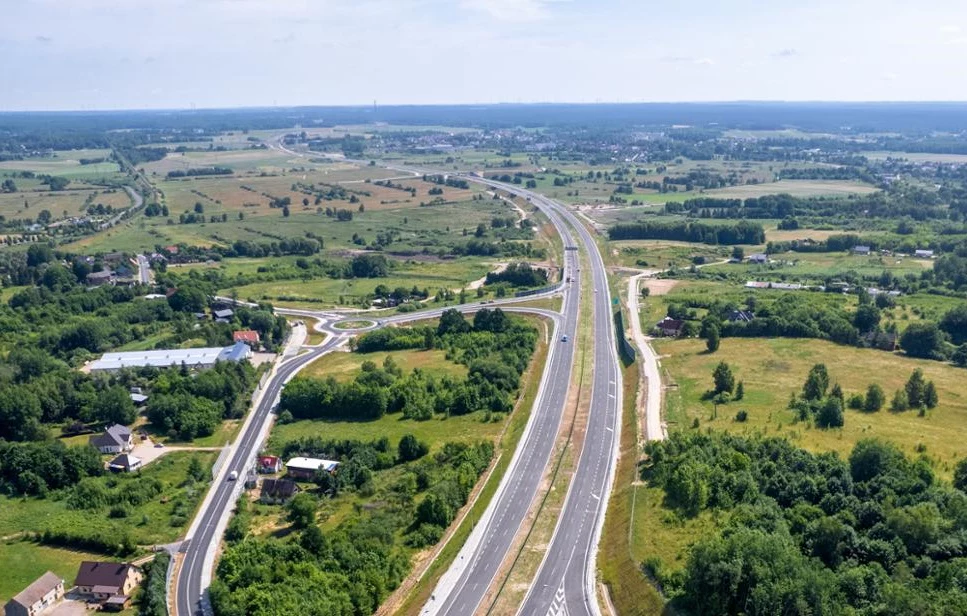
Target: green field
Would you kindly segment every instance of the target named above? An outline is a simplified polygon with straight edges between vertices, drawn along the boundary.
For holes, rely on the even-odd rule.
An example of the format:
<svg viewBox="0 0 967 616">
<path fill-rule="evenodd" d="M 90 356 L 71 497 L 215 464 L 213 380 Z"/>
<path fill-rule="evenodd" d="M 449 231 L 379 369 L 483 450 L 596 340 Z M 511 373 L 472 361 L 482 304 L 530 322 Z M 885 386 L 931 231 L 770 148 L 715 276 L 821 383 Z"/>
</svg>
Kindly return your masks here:
<svg viewBox="0 0 967 616">
<path fill-rule="evenodd" d="M 336 351 L 325 355 L 308 366 L 300 373 L 305 376 L 326 377 L 332 376 L 341 381 L 348 381 L 355 377 L 364 361 L 370 361 L 381 367 L 386 357 L 392 357 L 395 362 L 405 370 L 418 369 L 438 377 L 448 375 L 459 378 L 465 378 L 467 374 L 466 366 L 449 361 L 444 350 L 409 350 L 365 353 Z"/>
<path fill-rule="evenodd" d="M 323 278 L 307 280 L 284 280 L 256 283 L 222 291 L 226 293 L 235 291 L 240 298 L 257 300 L 264 299 L 287 305 L 302 302 L 324 303 L 333 305 L 351 303 L 354 298 L 362 298 L 372 294 L 378 285 L 385 285 L 391 289 L 398 287 L 428 289 L 432 297 L 439 289 L 462 289 L 471 282 L 484 276 L 492 267 L 481 261 L 470 258 L 436 263 L 418 262 L 407 262 L 386 278 L 342 279 Z"/>
<path fill-rule="evenodd" d="M 49 210 L 52 222 L 69 217 L 85 215 L 88 201 L 92 204 L 101 204 L 118 209 L 124 209 L 131 206 L 131 201 L 127 193 L 122 189 L 96 189 L 86 185 L 72 185 L 62 191 L 36 190 L 0 194 L 0 214 L 8 219 L 35 219 L 42 210 Z M 22 188 L 18 180 L 18 189 Z"/>
<path fill-rule="evenodd" d="M 105 556 L 86 552 L 50 547 L 28 541 L 12 540 L 0 543 L 0 561 L 4 566 L 4 575 L 0 577 L 0 602 L 6 602 L 47 571 L 51 571 L 65 580 L 65 588 L 71 588 L 81 562 L 87 560 L 102 560 Z"/>
<path fill-rule="evenodd" d="M 735 432 L 787 437 L 799 446 L 815 451 L 834 451 L 845 456 L 859 439 L 877 437 L 892 441 L 911 457 L 923 452 L 932 462 L 938 475 L 949 477 L 956 462 L 967 456 L 967 447 L 961 431 L 967 420 L 967 383 L 963 370 L 941 362 L 915 359 L 887 352 L 843 346 L 819 340 L 787 339 L 748 339 L 724 338 L 718 353 L 706 354 L 704 340 L 659 340 L 655 346 L 662 357 L 662 367 L 672 388 L 667 392 L 667 413 L 670 429 L 689 429 L 695 419 L 705 428 Z M 795 420 L 795 413 L 787 408 L 790 396 L 800 390 L 810 368 L 817 363 L 824 363 L 829 371 L 831 383 L 839 383 L 847 394 L 863 393 L 872 382 L 880 384 L 888 398 L 905 383 L 914 368 L 921 368 L 927 379 L 936 382 L 940 405 L 920 418 L 916 411 L 895 413 L 885 409 L 871 414 L 847 409 L 843 429 L 821 430 Z M 729 363 L 737 380 L 745 383 L 745 399 L 719 406 L 716 417 L 712 401 L 702 401 L 702 395 L 712 387 L 711 373 L 720 360 Z M 740 423 L 733 419 L 739 410 L 748 411 L 748 422 Z"/>
<path fill-rule="evenodd" d="M 117 483 L 134 482 L 156 477 L 164 486 L 162 493 L 141 506 L 133 507 L 126 518 L 109 518 L 106 509 L 85 510 L 69 508 L 65 499 L 52 494 L 45 498 L 18 498 L 0 497 L 0 536 L 9 536 L 23 531 L 42 532 L 48 529 L 69 531 L 83 534 L 104 533 L 119 536 L 127 532 L 137 544 L 144 546 L 167 543 L 175 540 L 184 532 L 203 494 L 204 485 L 184 486 L 188 466 L 192 457 L 197 455 L 206 470 L 213 465 L 216 455 L 212 452 L 172 452 L 152 463 L 139 472 L 125 475 L 107 475 L 95 480 L 107 486 Z M 180 506 L 181 514 L 175 511 Z"/>
<path fill-rule="evenodd" d="M 178 217 L 184 210 L 171 209 L 174 225 L 162 217 L 147 218 L 142 216 L 126 221 L 114 228 L 67 245 L 68 249 L 86 253 L 117 250 L 134 252 L 154 249 L 155 245 L 185 244 L 205 246 L 219 245 L 224 246 L 238 240 L 265 242 L 277 241 L 276 237 L 303 237 L 308 231 L 324 239 L 326 251 L 360 249 L 352 240 L 353 235 L 361 236 L 368 243 L 375 241 L 377 233 L 392 231 L 399 236 L 388 250 L 420 253 L 427 249 L 431 254 L 446 246 L 468 240 L 463 234 L 464 227 L 472 232 L 480 222 L 488 225 L 495 215 L 508 216 L 508 207 L 500 202 L 486 200 L 460 202 L 428 207 L 411 206 L 354 213 L 353 220 L 342 222 L 317 212 L 314 205 L 304 210 L 301 204 L 292 207 L 291 216 L 285 217 L 281 209 L 270 209 L 257 216 L 245 210 L 243 220 L 238 220 L 237 211 L 228 216 L 227 221 L 186 224 L 177 224 Z M 206 216 L 221 215 L 217 205 L 203 204 Z M 327 203 L 324 207 L 346 208 L 348 204 L 343 201 Z"/>
<path fill-rule="evenodd" d="M 97 158 L 105 158 L 111 156 L 111 151 L 106 149 L 55 151 L 51 157 L 30 158 L 23 160 L 16 160 L 0 161 L 0 174 L 4 171 L 32 171 L 38 174 L 42 174 L 62 176 L 74 180 L 92 180 L 101 181 L 115 179 L 121 176 L 118 165 L 110 161 L 85 165 L 80 164 L 80 158 L 92 159 Z"/>
</svg>

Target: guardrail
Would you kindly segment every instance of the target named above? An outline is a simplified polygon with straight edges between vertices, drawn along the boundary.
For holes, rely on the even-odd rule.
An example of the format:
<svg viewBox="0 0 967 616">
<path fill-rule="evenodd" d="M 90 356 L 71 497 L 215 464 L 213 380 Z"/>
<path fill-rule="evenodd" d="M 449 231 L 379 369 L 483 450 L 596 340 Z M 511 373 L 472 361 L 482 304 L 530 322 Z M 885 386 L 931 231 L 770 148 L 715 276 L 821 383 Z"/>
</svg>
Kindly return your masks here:
<svg viewBox="0 0 967 616">
<path fill-rule="evenodd" d="M 525 297 L 547 293 L 549 293 L 557 290 L 561 287 L 562 283 L 556 283 L 556 284 L 530 290 L 516 292 L 514 296 L 518 298 Z"/>
<path fill-rule="evenodd" d="M 614 312 L 616 337 L 619 353 L 623 359 L 629 364 L 636 360 L 637 352 L 627 339 L 624 333 L 623 315 L 620 309 Z"/>
</svg>

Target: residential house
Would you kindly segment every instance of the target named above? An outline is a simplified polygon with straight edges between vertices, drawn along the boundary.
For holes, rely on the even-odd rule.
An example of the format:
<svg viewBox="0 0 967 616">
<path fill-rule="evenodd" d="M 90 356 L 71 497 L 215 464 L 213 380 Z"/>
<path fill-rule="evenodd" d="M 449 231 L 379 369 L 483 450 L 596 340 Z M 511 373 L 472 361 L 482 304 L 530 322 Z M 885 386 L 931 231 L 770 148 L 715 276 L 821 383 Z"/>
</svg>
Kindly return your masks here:
<svg viewBox="0 0 967 616">
<path fill-rule="evenodd" d="M 281 459 L 277 456 L 265 455 L 267 456 L 259 456 L 257 462 L 257 467 L 259 472 L 265 474 L 274 474 L 279 472 L 282 470 L 283 466 Z"/>
<path fill-rule="evenodd" d="M 319 470 L 331 473 L 335 472 L 339 465 L 339 462 L 327 460 L 301 457 L 297 457 L 290 460 L 285 464 L 288 475 L 296 479 L 311 481 Z"/>
<path fill-rule="evenodd" d="M 35 616 L 59 602 L 65 594 L 64 581 L 52 572 L 48 571 L 7 602 L 4 609 L 6 616 Z"/>
<path fill-rule="evenodd" d="M 918 258 L 934 258 L 934 250 L 923 250 L 919 249 L 915 251 L 914 256 Z"/>
<path fill-rule="evenodd" d="M 669 317 L 666 317 L 656 324 L 656 328 L 660 334 L 660 335 L 668 337 L 678 337 L 682 334 L 685 324 L 684 320 L 673 319 Z"/>
<path fill-rule="evenodd" d="M 127 563 L 83 561 L 80 565 L 75 582 L 78 592 L 96 601 L 103 602 L 118 596 L 129 597 L 143 578 L 139 568 Z"/>
<path fill-rule="evenodd" d="M 128 428 L 119 424 L 115 424 L 103 432 L 90 438 L 90 444 L 99 450 L 103 454 L 119 453 L 130 451 L 134 445 L 132 433 Z"/>
<path fill-rule="evenodd" d="M 749 255 L 747 259 L 749 263 L 754 264 L 764 264 L 768 263 L 768 255 L 764 253 L 755 253 L 750 255 Z"/>
<path fill-rule="evenodd" d="M 871 250 L 870 246 L 864 245 L 857 245 L 852 248 L 852 253 L 855 255 L 863 255 L 865 256 L 870 254 Z"/>
<path fill-rule="evenodd" d="M 729 322 L 751 322 L 754 318 L 754 313 L 750 311 L 744 310 L 734 310 L 729 313 L 728 318 Z"/>
<path fill-rule="evenodd" d="M 250 348 L 257 349 L 260 343 L 260 336 L 258 332 L 254 330 L 240 330 L 233 332 L 233 341 L 237 343 L 242 342 L 248 345 Z"/>
<path fill-rule="evenodd" d="M 132 472 L 139 469 L 144 465 L 141 459 L 132 455 L 124 453 L 111 460 L 108 467 L 112 472 Z"/>
<path fill-rule="evenodd" d="M 102 271 L 87 273 L 86 280 L 87 284 L 93 286 L 102 286 L 106 284 L 113 284 L 115 277 L 114 272 L 108 268 L 101 270 Z"/>
<path fill-rule="evenodd" d="M 300 488 L 294 481 L 287 479 L 275 479 L 267 478 L 262 480 L 260 502 L 271 504 L 281 504 L 286 502 L 299 492 Z"/>
</svg>

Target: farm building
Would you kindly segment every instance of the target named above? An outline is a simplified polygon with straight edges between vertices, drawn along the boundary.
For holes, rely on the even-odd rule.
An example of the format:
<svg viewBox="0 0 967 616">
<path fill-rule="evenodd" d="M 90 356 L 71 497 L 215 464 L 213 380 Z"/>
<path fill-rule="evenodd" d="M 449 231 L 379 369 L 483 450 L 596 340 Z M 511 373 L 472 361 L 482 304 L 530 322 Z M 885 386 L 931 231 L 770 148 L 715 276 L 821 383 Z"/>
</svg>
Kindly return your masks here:
<svg viewBox="0 0 967 616">
<path fill-rule="evenodd" d="M 116 424 L 106 429 L 102 434 L 95 435 L 90 438 L 90 445 L 96 448 L 103 454 L 120 453 L 131 450 L 134 445 L 131 431 L 126 427 L 120 424 Z"/>
<path fill-rule="evenodd" d="M 312 480 L 316 474 L 320 470 L 331 473 L 335 471 L 339 466 L 339 462 L 321 459 L 297 457 L 290 460 L 285 464 L 288 475 L 297 479 Z"/>
<path fill-rule="evenodd" d="M 281 459 L 276 456 L 264 455 L 266 456 L 259 456 L 257 462 L 258 472 L 266 474 L 272 474 L 280 472 L 282 470 L 283 466 Z"/>
<path fill-rule="evenodd" d="M 927 250 L 919 249 L 915 251 L 915 257 L 920 258 L 934 258 L 934 250 Z"/>
<path fill-rule="evenodd" d="M 869 255 L 871 251 L 870 246 L 861 245 L 853 246 L 852 253 L 856 255 Z"/>
<path fill-rule="evenodd" d="M 260 337 L 258 332 L 254 330 L 240 330 L 233 332 L 233 341 L 237 343 L 242 342 L 247 344 L 252 348 L 258 348 L 260 341 Z"/>
<path fill-rule="evenodd" d="M 132 455 L 125 453 L 114 458 L 109 464 L 108 468 L 113 472 L 132 472 L 141 468 L 143 464 L 141 459 Z"/>
<path fill-rule="evenodd" d="M 125 563 L 83 561 L 80 565 L 75 582 L 79 593 L 103 604 L 109 609 L 114 608 L 119 604 L 126 605 L 128 599 L 133 591 L 141 581 L 142 575 L 139 569 L 131 564 Z"/>
<path fill-rule="evenodd" d="M 656 328 L 662 336 L 671 337 L 676 337 L 680 336 L 685 325 L 684 320 L 673 319 L 669 317 L 666 317 L 656 324 Z"/>
<path fill-rule="evenodd" d="M 229 347 L 218 347 L 106 353 L 100 359 L 90 363 L 88 367 L 91 372 L 102 371 L 112 372 L 125 368 L 137 368 L 150 366 L 160 368 L 181 366 L 183 364 L 192 369 L 204 369 L 212 367 L 217 361 L 242 361 L 251 357 L 251 350 L 248 345 L 242 342 L 238 342 Z"/>
<path fill-rule="evenodd" d="M 286 502 L 301 490 L 294 481 L 287 479 L 267 479 L 262 481 L 260 501 L 264 503 L 275 504 L 281 504 Z"/>
<path fill-rule="evenodd" d="M 734 310 L 729 313 L 728 318 L 729 322 L 751 322 L 754 318 L 753 312 L 746 310 Z"/>
<path fill-rule="evenodd" d="M 5 616 L 34 616 L 54 605 L 61 600 L 64 594 L 64 581 L 52 572 L 48 571 L 5 604 Z"/>
<path fill-rule="evenodd" d="M 768 255 L 764 253 L 757 253 L 749 255 L 748 260 L 749 263 L 758 264 L 763 264 L 768 263 Z"/>
</svg>

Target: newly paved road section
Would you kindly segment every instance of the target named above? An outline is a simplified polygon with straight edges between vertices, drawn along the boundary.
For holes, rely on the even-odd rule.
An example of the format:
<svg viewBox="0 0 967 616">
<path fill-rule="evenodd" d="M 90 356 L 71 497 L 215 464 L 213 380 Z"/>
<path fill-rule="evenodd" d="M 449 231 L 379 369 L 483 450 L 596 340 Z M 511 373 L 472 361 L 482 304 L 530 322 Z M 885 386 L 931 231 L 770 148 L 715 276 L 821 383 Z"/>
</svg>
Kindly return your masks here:
<svg viewBox="0 0 967 616">
<path fill-rule="evenodd" d="M 577 219 L 562 206 L 539 195 L 530 194 L 531 201 L 540 206 L 554 209 L 576 228 L 582 243 L 589 252 L 593 289 L 593 375 L 588 422 L 581 456 L 553 537 L 540 568 L 519 612 L 526 616 L 600 614 L 596 599 L 595 572 L 596 552 L 612 482 L 616 458 L 622 391 L 610 297 L 605 266 L 593 237 Z"/>
<path fill-rule="evenodd" d="M 251 464 L 260 442 L 262 430 L 285 382 L 303 366 L 333 349 L 343 341 L 332 336 L 325 344 L 309 352 L 291 359 L 281 364 L 273 378 L 268 381 L 265 391 L 257 407 L 252 411 L 255 415 L 248 423 L 225 470 L 220 473 L 210 499 L 200 512 L 194 535 L 188 538 L 183 548 L 184 560 L 178 575 L 176 604 L 179 616 L 204 613 L 201 606 L 201 598 L 206 587 L 213 556 L 221 539 L 219 523 L 235 505 L 237 482 L 222 479 L 233 471 L 238 474 L 239 482 L 243 480 L 245 471 Z"/>
</svg>

